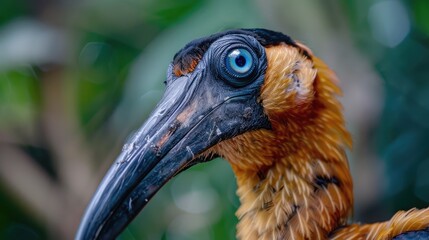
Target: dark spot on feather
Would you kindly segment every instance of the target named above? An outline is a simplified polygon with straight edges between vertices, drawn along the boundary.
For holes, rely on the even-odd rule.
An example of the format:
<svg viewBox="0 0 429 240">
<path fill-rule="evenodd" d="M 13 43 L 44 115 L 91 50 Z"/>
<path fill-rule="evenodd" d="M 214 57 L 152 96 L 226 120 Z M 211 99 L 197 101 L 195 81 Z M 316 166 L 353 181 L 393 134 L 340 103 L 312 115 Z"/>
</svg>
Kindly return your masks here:
<svg viewBox="0 0 429 240">
<path fill-rule="evenodd" d="M 265 202 L 264 201 L 262 208 L 263 210 L 267 211 L 273 207 L 273 205 L 274 205 L 272 200 L 269 201 Z"/>
<path fill-rule="evenodd" d="M 264 180 L 265 180 L 266 176 L 266 172 L 262 170 L 259 170 L 257 173 L 257 175 L 261 181 Z"/>
<path fill-rule="evenodd" d="M 337 186 L 341 185 L 340 184 L 340 182 L 337 177 L 333 176 L 331 177 L 327 176 L 323 176 L 319 175 L 315 177 L 314 182 L 314 189 L 315 193 L 318 189 L 325 189 L 327 188 L 329 184 L 333 184 Z"/>
</svg>

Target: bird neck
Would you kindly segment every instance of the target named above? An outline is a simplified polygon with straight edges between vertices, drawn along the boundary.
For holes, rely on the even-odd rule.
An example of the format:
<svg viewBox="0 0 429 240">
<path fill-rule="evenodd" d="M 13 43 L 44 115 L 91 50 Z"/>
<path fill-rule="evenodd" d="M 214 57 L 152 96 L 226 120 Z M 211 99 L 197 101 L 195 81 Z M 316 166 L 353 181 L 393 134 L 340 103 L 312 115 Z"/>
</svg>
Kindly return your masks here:
<svg viewBox="0 0 429 240">
<path fill-rule="evenodd" d="M 345 155 L 341 149 L 337 148 L 339 156 L 324 156 L 316 155 L 312 156 L 307 153 L 300 151 L 277 160 L 271 165 L 255 171 L 247 169 L 241 169 L 237 166 L 233 165 L 238 184 L 237 193 L 241 201 L 241 205 L 236 214 L 240 221 L 237 227 L 237 238 L 242 239 L 323 239 L 333 230 L 346 223 L 352 207 L 352 183 L 347 164 Z M 258 161 L 258 158 L 248 160 Z"/>
</svg>

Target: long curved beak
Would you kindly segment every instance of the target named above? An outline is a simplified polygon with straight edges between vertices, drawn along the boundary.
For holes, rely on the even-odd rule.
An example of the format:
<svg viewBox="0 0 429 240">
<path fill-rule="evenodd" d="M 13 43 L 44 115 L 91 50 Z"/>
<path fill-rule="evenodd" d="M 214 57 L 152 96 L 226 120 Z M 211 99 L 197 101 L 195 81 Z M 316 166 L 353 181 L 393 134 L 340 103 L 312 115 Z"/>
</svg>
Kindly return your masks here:
<svg viewBox="0 0 429 240">
<path fill-rule="evenodd" d="M 186 76 L 180 77 L 168 83 L 164 96 L 153 113 L 127 144 L 100 184 L 83 218 L 77 234 L 76 239 L 114 239 L 140 211 L 154 195 L 169 179 L 190 166 L 205 160 L 210 160 L 211 156 L 204 156 L 204 152 L 218 142 L 249 130 L 269 126 L 262 109 L 257 102 L 257 85 L 238 91 L 217 80 L 207 71 L 200 70 Z"/>
</svg>

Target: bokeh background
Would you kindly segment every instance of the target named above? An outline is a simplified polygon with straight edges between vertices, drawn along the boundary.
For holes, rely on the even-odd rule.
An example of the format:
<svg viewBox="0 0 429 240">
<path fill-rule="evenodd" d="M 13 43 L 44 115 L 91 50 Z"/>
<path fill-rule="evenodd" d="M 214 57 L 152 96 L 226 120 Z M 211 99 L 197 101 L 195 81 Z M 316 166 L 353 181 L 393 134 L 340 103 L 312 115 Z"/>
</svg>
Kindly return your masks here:
<svg viewBox="0 0 429 240">
<path fill-rule="evenodd" d="M 142 123 L 161 96 L 167 66 L 175 52 L 192 39 L 230 28 L 262 27 L 284 32 L 308 45 L 338 73 L 344 92 L 343 100 L 349 129 L 353 132 L 355 143 L 350 159 L 355 185 L 355 220 L 369 222 L 387 219 L 397 210 L 429 206 L 429 0 L 345 0 L 341 1 L 329 0 L 251 0 L 182 0 L 2 0 L 0 4 L 0 239 L 72 239 L 83 211 L 102 176 L 120 151 L 124 140 Z M 164 239 L 168 240 L 197 239 L 234 239 L 236 219 L 234 213 L 239 203 L 235 193 L 236 185 L 234 177 L 226 161 L 219 159 L 193 168 L 178 176 L 163 188 L 119 239 Z"/>
</svg>

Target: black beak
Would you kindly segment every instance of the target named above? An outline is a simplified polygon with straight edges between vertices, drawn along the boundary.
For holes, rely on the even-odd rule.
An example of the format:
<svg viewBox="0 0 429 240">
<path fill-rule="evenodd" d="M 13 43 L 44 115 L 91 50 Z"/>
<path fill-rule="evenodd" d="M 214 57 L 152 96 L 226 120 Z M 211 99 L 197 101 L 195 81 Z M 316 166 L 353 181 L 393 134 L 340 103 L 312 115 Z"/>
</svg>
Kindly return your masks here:
<svg viewBox="0 0 429 240">
<path fill-rule="evenodd" d="M 114 239 L 140 211 L 154 195 L 169 179 L 190 166 L 205 160 L 211 160 L 211 156 L 202 156 L 206 150 L 221 141 L 253 129 L 269 128 L 269 124 L 257 99 L 260 87 L 263 80 L 263 74 L 249 85 L 241 88 L 236 88 L 217 78 L 204 61 L 201 61 L 195 71 L 188 75 L 173 79 L 171 71 L 171 65 L 168 75 L 167 88 L 163 98 L 149 118 L 140 129 L 124 147 L 122 152 L 104 178 L 86 211 L 75 239 Z"/>
</svg>

